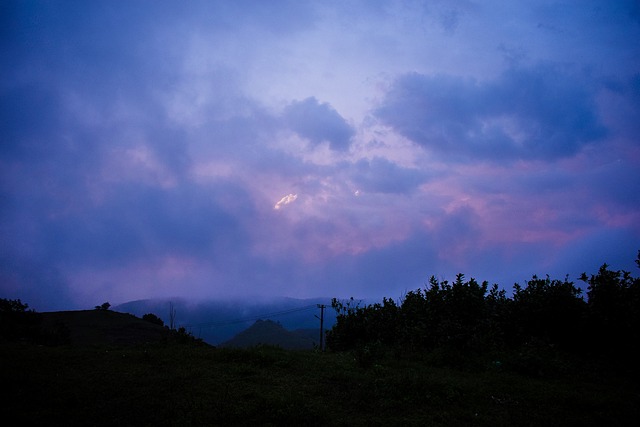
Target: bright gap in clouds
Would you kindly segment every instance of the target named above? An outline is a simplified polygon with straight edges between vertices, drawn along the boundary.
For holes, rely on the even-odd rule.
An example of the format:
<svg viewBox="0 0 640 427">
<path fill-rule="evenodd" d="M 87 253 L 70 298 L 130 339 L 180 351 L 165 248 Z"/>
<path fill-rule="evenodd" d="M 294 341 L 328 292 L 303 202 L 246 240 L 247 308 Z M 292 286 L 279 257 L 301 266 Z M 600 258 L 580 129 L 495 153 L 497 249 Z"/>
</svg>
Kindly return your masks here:
<svg viewBox="0 0 640 427">
<path fill-rule="evenodd" d="M 275 204 L 274 209 L 279 210 L 277 209 L 281 209 L 284 206 L 294 202 L 297 198 L 297 194 L 290 194 L 288 195 L 283 197 Z"/>
<path fill-rule="evenodd" d="M 392 1 L 248 2 L 211 1 L 139 3 L 83 2 L 4 2 L 2 48 L 11 61 L 0 69 L 0 124 L 0 297 L 20 298 L 37 309 L 78 308 L 152 297 L 212 298 L 249 295 L 393 297 L 425 284 L 430 275 L 451 279 L 459 272 L 508 287 L 535 274 L 563 276 L 595 271 L 602 262 L 631 271 L 640 240 L 640 15 L 635 1 L 533 2 Z"/>
</svg>

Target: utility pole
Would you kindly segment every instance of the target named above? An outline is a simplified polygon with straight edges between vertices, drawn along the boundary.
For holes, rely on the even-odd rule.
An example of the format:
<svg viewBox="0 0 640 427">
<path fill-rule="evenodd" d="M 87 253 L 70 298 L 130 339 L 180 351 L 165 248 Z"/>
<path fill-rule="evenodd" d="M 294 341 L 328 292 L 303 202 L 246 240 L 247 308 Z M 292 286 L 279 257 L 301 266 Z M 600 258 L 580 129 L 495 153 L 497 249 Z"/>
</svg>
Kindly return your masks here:
<svg viewBox="0 0 640 427">
<path fill-rule="evenodd" d="M 169 309 L 170 329 L 173 330 L 174 330 L 176 325 L 175 326 L 176 311 L 174 307 L 172 302 L 169 302 Z"/>
<path fill-rule="evenodd" d="M 323 342 L 324 340 L 323 317 L 324 319 L 324 310 L 327 306 L 323 304 L 317 304 L 317 307 L 321 309 L 321 313 L 319 318 L 320 320 L 320 343 L 319 347 L 321 352 L 325 351 L 324 350 Z"/>
</svg>

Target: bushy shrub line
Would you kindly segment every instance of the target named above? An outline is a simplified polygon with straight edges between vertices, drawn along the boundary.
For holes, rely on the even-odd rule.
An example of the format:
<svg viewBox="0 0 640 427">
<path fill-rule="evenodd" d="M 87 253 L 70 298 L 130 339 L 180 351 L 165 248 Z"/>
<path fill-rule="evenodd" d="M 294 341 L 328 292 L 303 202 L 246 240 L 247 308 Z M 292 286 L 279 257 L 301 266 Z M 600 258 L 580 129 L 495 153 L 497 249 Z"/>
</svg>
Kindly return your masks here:
<svg viewBox="0 0 640 427">
<path fill-rule="evenodd" d="M 327 334 L 327 347 L 334 351 L 354 351 L 365 359 L 374 353 L 391 352 L 396 355 L 412 354 L 438 350 L 448 355 L 474 355 L 509 350 L 528 350 L 532 348 L 550 348 L 581 355 L 607 356 L 631 360 L 638 356 L 635 344 L 640 336 L 640 278 L 633 278 L 629 272 L 611 270 L 605 263 L 596 274 L 589 276 L 583 273 L 580 279 L 588 285 L 586 295 L 566 277 L 562 280 L 534 276 L 522 286 L 515 284 L 511 298 L 495 284 L 490 286 L 486 281 L 480 284 L 474 278 L 468 280 L 460 273 L 452 283 L 431 277 L 427 287 L 409 292 L 397 302 L 385 297 L 381 303 L 362 306 L 354 299 L 343 301 L 334 298 L 331 305 L 337 311 L 337 323 Z M 640 250 L 636 262 L 640 266 Z"/>
</svg>

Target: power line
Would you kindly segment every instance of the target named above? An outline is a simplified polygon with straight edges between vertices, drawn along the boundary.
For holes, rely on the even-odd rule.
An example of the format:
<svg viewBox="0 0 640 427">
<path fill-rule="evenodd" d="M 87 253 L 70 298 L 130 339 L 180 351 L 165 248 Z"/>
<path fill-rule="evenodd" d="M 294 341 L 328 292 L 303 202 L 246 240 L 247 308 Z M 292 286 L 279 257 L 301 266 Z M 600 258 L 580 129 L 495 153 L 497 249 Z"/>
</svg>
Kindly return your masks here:
<svg viewBox="0 0 640 427">
<path fill-rule="evenodd" d="M 321 352 L 324 351 L 323 343 L 324 335 L 324 328 L 323 324 L 324 320 L 324 310 L 327 306 L 323 304 L 317 304 L 317 308 L 320 308 L 321 312 L 321 314 L 319 318 L 320 322 L 320 335 L 319 348 Z"/>
</svg>

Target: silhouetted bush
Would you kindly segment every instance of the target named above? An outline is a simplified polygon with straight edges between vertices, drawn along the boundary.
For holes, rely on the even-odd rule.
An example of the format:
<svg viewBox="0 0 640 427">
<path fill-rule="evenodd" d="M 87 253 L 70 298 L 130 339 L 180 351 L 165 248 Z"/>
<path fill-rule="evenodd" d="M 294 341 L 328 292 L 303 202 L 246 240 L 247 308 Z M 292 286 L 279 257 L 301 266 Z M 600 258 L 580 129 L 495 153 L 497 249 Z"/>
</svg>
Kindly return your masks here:
<svg viewBox="0 0 640 427">
<path fill-rule="evenodd" d="M 588 310 L 587 329 L 589 337 L 589 349 L 595 353 L 635 360 L 640 355 L 637 344 L 640 337 L 640 278 L 633 278 L 629 272 L 609 270 L 608 265 L 604 264 L 595 275 L 587 276 L 584 272 L 580 279 L 588 284 Z M 640 250 L 636 262 L 640 266 Z"/>
<path fill-rule="evenodd" d="M 584 333 L 586 329 L 586 316 L 587 305 L 580 295 L 582 291 L 566 278 L 562 281 L 548 278 L 541 279 L 534 275 L 532 279 L 527 282 L 524 288 L 515 283 L 514 288 L 513 303 L 509 322 L 518 328 L 516 336 L 510 337 L 512 342 L 521 345 L 536 340 L 572 351 L 581 350 L 584 346 Z"/>
<path fill-rule="evenodd" d="M 36 341 L 40 334 L 40 325 L 42 321 L 41 315 L 32 310 L 28 310 L 28 304 L 20 302 L 20 299 L 14 300 L 4 299 L 0 299 L 0 336 L 4 339 L 11 341 L 23 340 L 32 341 Z"/>
<path fill-rule="evenodd" d="M 354 299 L 344 302 L 334 299 L 331 306 L 337 311 L 337 322 L 327 335 L 327 346 L 333 350 L 354 350 L 361 351 L 363 347 L 371 347 L 372 343 L 392 349 L 394 354 L 399 355 L 446 347 L 459 352 L 472 353 L 502 345 L 502 333 L 500 329 L 506 309 L 507 299 L 504 292 L 495 285 L 490 290 L 487 281 L 479 285 L 473 278 L 465 282 L 464 275 L 459 274 L 453 284 L 446 281 L 440 282 L 433 277 L 429 280 L 430 285 L 428 289 L 418 289 L 407 293 L 398 305 L 393 300 L 384 298 L 382 304 L 375 304 L 362 307 L 353 304 Z"/>
<path fill-rule="evenodd" d="M 184 327 L 181 327 L 176 330 L 173 330 L 173 337 L 178 343 L 183 344 L 189 344 L 204 345 L 203 339 L 194 337 L 191 332 L 187 331 Z"/>
<path fill-rule="evenodd" d="M 164 326 L 164 321 L 153 313 L 149 313 L 142 316 L 142 319 L 152 323 L 160 326 Z"/>
<path fill-rule="evenodd" d="M 508 363 L 517 370 L 531 374 L 556 370 L 560 363 L 550 364 L 551 355 L 566 354 L 622 357 L 627 361 L 635 360 L 640 354 L 636 348 L 640 335 L 640 279 L 634 278 L 627 271 L 611 271 L 605 263 L 596 275 L 580 277 L 588 284 L 587 301 L 582 294 L 582 290 L 566 277 L 562 280 L 534 276 L 522 286 L 515 283 L 511 299 L 495 284 L 490 287 L 486 281 L 480 284 L 474 279 L 466 280 L 460 273 L 452 283 L 431 278 L 428 287 L 408 292 L 398 303 L 386 298 L 380 303 L 362 306 L 353 298 L 345 301 L 331 300 L 337 315 L 335 326 L 327 333 L 327 349 L 334 351 L 352 351 L 361 365 L 366 365 L 381 354 L 391 351 L 397 356 L 430 353 L 432 362 L 442 361 L 453 365 L 470 366 L 470 361 L 479 360 L 490 354 L 505 352 L 515 355 Z M 640 268 L 640 250 L 636 262 Z"/>
</svg>

